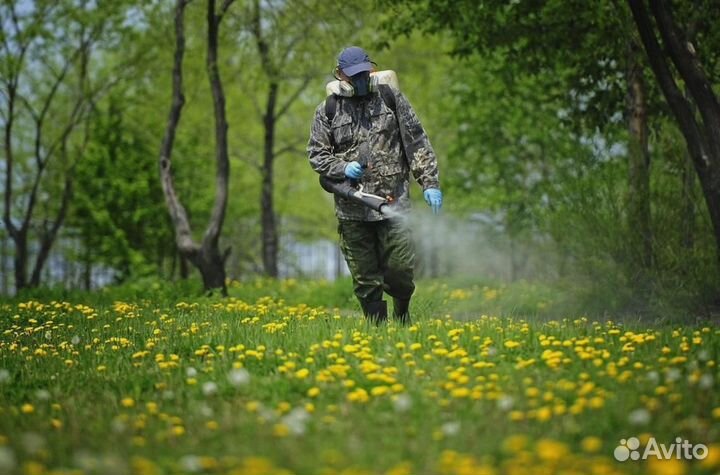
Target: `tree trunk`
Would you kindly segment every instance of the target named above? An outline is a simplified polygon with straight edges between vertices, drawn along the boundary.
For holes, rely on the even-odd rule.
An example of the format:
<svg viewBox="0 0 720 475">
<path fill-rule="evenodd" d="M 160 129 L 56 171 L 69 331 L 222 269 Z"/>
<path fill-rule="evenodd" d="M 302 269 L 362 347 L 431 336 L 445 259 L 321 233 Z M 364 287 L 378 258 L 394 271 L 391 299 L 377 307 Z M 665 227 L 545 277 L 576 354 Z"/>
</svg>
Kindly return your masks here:
<svg viewBox="0 0 720 475">
<path fill-rule="evenodd" d="M 66 217 L 69 205 L 72 195 L 73 176 L 73 171 L 68 171 L 66 176 L 61 204 L 56 218 L 51 227 L 51 229 L 41 235 L 39 252 L 36 258 L 30 281 L 30 287 L 36 288 L 40 285 L 42 271 L 58 234 L 60 228 L 63 224 Z"/>
<path fill-rule="evenodd" d="M 693 167 L 692 160 L 686 153 L 683 158 L 682 181 L 682 194 L 681 201 L 683 211 L 681 217 L 681 246 L 688 254 L 693 252 L 695 240 L 695 226 L 696 212 L 694 191 L 695 187 L 695 173 Z"/>
<path fill-rule="evenodd" d="M 184 24 L 184 10 L 189 0 L 177 0 L 175 11 L 175 25 L 176 43 L 172 75 L 172 101 L 167 123 L 160 150 L 160 172 L 162 187 L 175 232 L 177 246 L 181 256 L 187 259 L 197 267 L 201 274 L 205 290 L 211 292 L 218 288 L 223 296 L 227 295 L 225 280 L 225 264 L 230 251 L 229 247 L 222 254 L 219 249 L 219 238 L 224 222 L 228 194 L 229 162 L 227 147 L 227 134 L 228 126 L 225 114 L 225 98 L 219 73 L 217 55 L 219 26 L 223 16 L 234 0 L 224 0 L 219 13 L 216 13 L 215 0 L 208 0 L 207 7 L 208 46 L 206 66 L 212 94 L 215 119 L 216 161 L 216 183 L 215 198 L 209 222 L 200 245 L 194 241 L 187 213 L 176 194 L 171 169 L 172 150 L 177 128 L 184 103 L 182 66 L 185 47 Z"/>
<path fill-rule="evenodd" d="M 628 0 L 631 11 L 650 64 L 665 98 L 677 121 L 686 143 L 701 185 L 713 227 L 716 245 L 716 268 L 720 273 L 720 105 L 713 91 L 712 86 L 699 63 L 692 44 L 684 40 L 683 33 L 679 30 L 665 1 L 661 0 L 653 0 L 650 4 L 658 31 L 662 39 L 664 48 L 660 46 L 654 27 L 643 0 Z M 668 63 L 668 56 L 685 84 L 700 115 L 700 122 L 696 117 L 691 103 L 682 93 L 677 84 Z"/>
<path fill-rule="evenodd" d="M 14 241 L 15 249 L 14 264 L 15 287 L 17 293 L 28 286 L 27 273 L 28 252 L 27 247 L 27 232 L 21 229 Z"/>
<path fill-rule="evenodd" d="M 628 89 L 627 102 L 627 115 L 629 135 L 628 160 L 628 179 L 627 216 L 631 245 L 632 260 L 640 269 L 644 275 L 652 267 L 652 244 L 651 221 L 650 192 L 650 158 L 648 144 L 647 92 L 642 64 L 639 55 L 641 53 L 640 46 L 631 38 L 628 49 L 626 80 Z"/>
<path fill-rule="evenodd" d="M 261 223 L 263 267 L 266 275 L 274 278 L 278 278 L 278 237 L 273 197 L 274 164 L 275 128 L 275 108 L 278 91 L 278 83 L 271 82 L 269 87 L 266 110 L 263 122 L 264 126 L 264 148 L 263 165 L 261 170 L 262 176 L 261 199 Z"/>
</svg>

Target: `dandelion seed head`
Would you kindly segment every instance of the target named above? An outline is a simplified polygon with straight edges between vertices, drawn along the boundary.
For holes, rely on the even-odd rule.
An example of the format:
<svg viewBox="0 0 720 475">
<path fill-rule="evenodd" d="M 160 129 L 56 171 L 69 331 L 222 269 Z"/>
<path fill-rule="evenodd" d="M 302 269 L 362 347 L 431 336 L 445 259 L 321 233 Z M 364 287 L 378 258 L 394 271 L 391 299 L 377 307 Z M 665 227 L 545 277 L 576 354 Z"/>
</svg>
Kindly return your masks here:
<svg viewBox="0 0 720 475">
<path fill-rule="evenodd" d="M 699 382 L 699 387 L 702 389 L 706 390 L 712 388 L 714 384 L 714 380 L 712 375 L 710 374 L 703 374 L 700 379 Z"/>
<path fill-rule="evenodd" d="M 398 395 L 393 398 L 393 406 L 396 412 L 407 412 L 412 406 L 412 398 L 408 394 L 404 393 Z"/>
<path fill-rule="evenodd" d="M 628 415 L 628 420 L 631 424 L 636 425 L 645 425 L 649 423 L 651 418 L 651 414 L 648 410 L 643 408 L 638 409 L 634 410 Z"/>
<path fill-rule="evenodd" d="M 244 368 L 233 368 L 228 374 L 228 380 L 232 386 L 237 387 L 243 386 L 249 383 L 250 379 L 250 373 Z"/>
<path fill-rule="evenodd" d="M 45 401 L 49 400 L 51 395 L 49 391 L 45 389 L 40 389 L 35 392 L 35 394 L 36 398 L 40 401 Z"/>
<path fill-rule="evenodd" d="M 180 458 L 180 465 L 184 471 L 191 473 L 197 473 L 203 470 L 202 462 L 199 456 L 193 455 L 186 455 Z"/>
<path fill-rule="evenodd" d="M 441 430 L 444 435 L 448 437 L 454 436 L 458 434 L 460 430 L 460 422 L 456 421 L 446 422 L 441 426 Z"/>
<path fill-rule="evenodd" d="M 513 407 L 514 401 L 514 400 L 511 396 L 507 395 L 504 395 L 497 400 L 497 408 L 503 411 L 507 411 L 509 410 Z"/>
<path fill-rule="evenodd" d="M 679 369 L 675 368 L 671 368 L 666 372 L 665 376 L 665 380 L 668 382 L 674 382 L 681 378 L 681 372 Z"/>
<path fill-rule="evenodd" d="M 203 383 L 202 387 L 202 391 L 205 396 L 212 396 L 216 394 L 218 390 L 218 385 L 214 382 L 211 381 Z"/>
</svg>

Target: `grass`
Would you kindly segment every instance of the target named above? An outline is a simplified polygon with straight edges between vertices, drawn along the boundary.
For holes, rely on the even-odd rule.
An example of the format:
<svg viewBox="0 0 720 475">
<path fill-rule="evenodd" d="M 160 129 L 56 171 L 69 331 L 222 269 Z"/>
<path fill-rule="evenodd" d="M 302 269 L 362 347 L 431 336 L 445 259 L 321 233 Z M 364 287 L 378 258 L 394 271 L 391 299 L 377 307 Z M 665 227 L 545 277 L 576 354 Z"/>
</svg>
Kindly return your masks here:
<svg viewBox="0 0 720 475">
<path fill-rule="evenodd" d="M 717 390 L 720 329 L 711 325 L 656 325 L 637 322 L 594 321 L 581 316 L 553 319 L 551 313 L 558 296 L 529 282 L 505 287 L 471 283 L 420 282 L 413 310 L 415 325 L 372 327 L 358 317 L 349 282 L 256 281 L 231 284 L 231 298 L 186 297 L 191 287 L 144 282 L 96 293 L 41 294 L 0 304 L 0 473 L 174 474 L 179 473 L 269 474 L 383 474 L 716 473 L 720 466 L 720 397 Z M 667 461 L 617 462 L 612 454 L 619 441 L 632 436 L 669 445 L 677 437 L 709 446 L 710 454 L 704 461 Z"/>
</svg>

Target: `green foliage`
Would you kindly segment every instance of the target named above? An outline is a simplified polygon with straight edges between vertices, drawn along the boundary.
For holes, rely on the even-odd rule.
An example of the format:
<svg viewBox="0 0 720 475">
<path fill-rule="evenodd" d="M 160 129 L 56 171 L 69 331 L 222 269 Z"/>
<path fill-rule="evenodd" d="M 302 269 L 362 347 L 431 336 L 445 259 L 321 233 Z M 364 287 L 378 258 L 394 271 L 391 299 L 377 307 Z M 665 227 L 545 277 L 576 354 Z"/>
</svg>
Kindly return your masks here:
<svg viewBox="0 0 720 475">
<path fill-rule="evenodd" d="M 123 280 L 131 275 L 137 276 L 148 272 L 157 273 L 157 261 L 174 253 L 173 238 L 157 173 L 157 164 L 148 158 L 155 152 L 156 144 L 154 138 L 144 134 L 124 105 L 124 97 L 110 96 L 107 102 L 107 110 L 98 112 L 92 127 L 93 140 L 76 171 L 76 191 L 72 216 L 67 224 L 80 234 L 87 255 L 75 256 L 80 259 L 103 263 L 110 266 L 119 272 L 118 279 Z"/>
</svg>

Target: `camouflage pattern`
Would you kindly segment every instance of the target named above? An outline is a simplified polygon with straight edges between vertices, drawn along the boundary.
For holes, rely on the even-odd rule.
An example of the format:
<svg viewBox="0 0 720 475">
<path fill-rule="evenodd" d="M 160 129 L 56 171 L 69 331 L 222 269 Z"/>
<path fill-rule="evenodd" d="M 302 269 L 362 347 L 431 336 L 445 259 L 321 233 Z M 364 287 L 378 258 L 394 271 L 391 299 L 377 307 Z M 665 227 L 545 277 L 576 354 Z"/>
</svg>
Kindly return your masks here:
<svg viewBox="0 0 720 475">
<path fill-rule="evenodd" d="M 397 120 L 391 108 L 385 104 L 380 94 L 376 91 L 362 98 L 337 96 L 336 111 L 331 124 L 326 115 L 324 102 L 317 107 L 307 148 L 310 164 L 315 171 L 332 179 L 343 180 L 345 165 L 351 161 L 360 161 L 360 149 L 369 150 L 368 166 L 360 182 L 363 186 L 363 191 L 385 197 L 390 195 L 395 201 L 394 206 L 400 211 L 410 208 L 409 193 L 409 171 L 422 188 L 439 188 L 437 160 L 429 140 L 412 107 L 402 93 L 396 89 L 391 89 L 396 99 Z M 375 211 L 335 195 L 335 208 L 337 217 L 342 220 L 367 221 L 379 221 L 388 218 Z"/>
<path fill-rule="evenodd" d="M 393 297 L 401 299 L 410 299 L 415 289 L 413 281 L 415 256 L 415 251 L 411 234 L 403 220 L 397 219 L 369 222 L 341 220 L 338 227 L 341 248 L 353 278 L 355 296 L 362 302 L 372 302 L 381 300 L 384 291 Z"/>
</svg>

